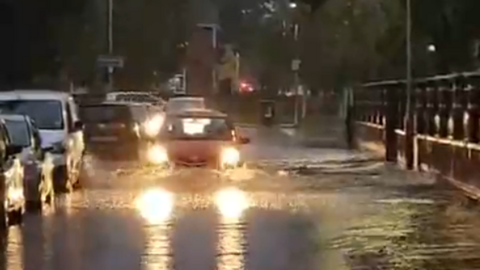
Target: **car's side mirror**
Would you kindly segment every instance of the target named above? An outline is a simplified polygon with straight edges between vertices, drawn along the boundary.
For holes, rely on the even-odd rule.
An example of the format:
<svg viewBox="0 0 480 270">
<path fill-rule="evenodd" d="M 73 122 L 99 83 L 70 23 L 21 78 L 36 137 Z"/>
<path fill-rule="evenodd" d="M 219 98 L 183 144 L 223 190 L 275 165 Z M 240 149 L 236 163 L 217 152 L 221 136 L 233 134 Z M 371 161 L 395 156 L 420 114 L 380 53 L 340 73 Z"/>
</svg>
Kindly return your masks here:
<svg viewBox="0 0 480 270">
<path fill-rule="evenodd" d="M 249 144 L 250 142 L 250 138 L 246 137 L 240 137 L 239 139 L 239 143 L 242 144 Z"/>
<path fill-rule="evenodd" d="M 50 152 L 51 152 L 55 149 L 54 148 L 53 146 L 47 146 L 49 147 L 44 147 L 41 149 L 43 153 Z"/>
<path fill-rule="evenodd" d="M 82 121 L 76 121 L 75 123 L 74 121 L 73 129 L 74 133 L 76 131 L 79 131 L 83 129 L 84 127 L 84 125 Z"/>
<path fill-rule="evenodd" d="M 22 146 L 14 145 L 9 145 L 8 147 L 7 145 L 6 152 L 7 156 L 11 156 L 21 153 L 23 151 L 23 147 Z"/>
</svg>

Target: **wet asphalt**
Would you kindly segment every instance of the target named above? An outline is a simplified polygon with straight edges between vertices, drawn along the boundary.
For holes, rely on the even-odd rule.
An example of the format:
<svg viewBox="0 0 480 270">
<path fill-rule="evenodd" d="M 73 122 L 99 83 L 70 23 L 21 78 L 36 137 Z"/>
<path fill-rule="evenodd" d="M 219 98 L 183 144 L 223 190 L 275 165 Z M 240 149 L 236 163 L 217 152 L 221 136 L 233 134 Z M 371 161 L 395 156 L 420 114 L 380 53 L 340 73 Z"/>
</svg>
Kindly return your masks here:
<svg viewBox="0 0 480 270">
<path fill-rule="evenodd" d="M 299 148 L 286 136 L 274 131 L 247 129 L 253 142 L 242 149 L 249 163 L 243 168 L 220 175 L 204 174 L 196 170 L 174 174 L 125 162 L 105 162 L 88 157 L 88 179 L 81 190 L 57 198 L 55 207 L 46 209 L 41 213 L 27 215 L 22 226 L 11 227 L 3 239 L 0 261 L 0 269 L 17 270 L 134 270 L 138 269 L 221 270 L 248 269 L 252 270 L 353 269 L 414 269 L 455 270 L 480 269 L 480 206 L 463 198 L 460 193 L 432 177 L 402 171 L 366 154 L 339 150 Z"/>
</svg>

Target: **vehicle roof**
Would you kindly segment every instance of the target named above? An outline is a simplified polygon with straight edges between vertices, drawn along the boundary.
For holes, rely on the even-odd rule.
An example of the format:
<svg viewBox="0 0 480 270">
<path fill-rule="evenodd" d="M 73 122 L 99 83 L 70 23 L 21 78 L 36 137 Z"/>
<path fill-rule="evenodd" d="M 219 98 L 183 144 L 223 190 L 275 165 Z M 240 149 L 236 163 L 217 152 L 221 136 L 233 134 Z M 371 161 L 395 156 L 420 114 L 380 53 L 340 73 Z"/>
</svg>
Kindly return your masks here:
<svg viewBox="0 0 480 270">
<path fill-rule="evenodd" d="M 28 118 L 29 117 L 25 115 L 13 114 L 0 114 L 0 119 L 2 119 L 12 121 L 26 121 Z"/>
<path fill-rule="evenodd" d="M 3 92 L 0 92 L 0 100 L 66 100 L 72 97 L 69 93 L 51 90 L 44 90 L 38 89 L 40 90 L 15 90 Z"/>
<path fill-rule="evenodd" d="M 127 106 L 125 107 L 132 106 L 141 106 L 145 107 L 146 106 L 150 106 L 148 103 L 134 102 L 113 101 L 101 101 L 103 102 L 93 103 L 88 103 L 83 105 L 82 107 L 86 107 L 103 106 L 101 105 L 110 106 L 114 105 L 121 106 Z"/>
<path fill-rule="evenodd" d="M 170 113 L 169 116 L 184 117 L 207 117 L 222 118 L 226 118 L 229 116 L 228 115 L 218 111 L 210 109 L 195 109 L 191 108 L 193 109 L 188 109 L 173 113 Z"/>
<path fill-rule="evenodd" d="M 155 96 L 148 92 L 138 91 L 113 91 L 115 92 L 110 92 L 105 95 L 110 96 L 114 96 L 122 94 L 131 95 L 144 95 L 148 96 L 155 97 Z"/>
<path fill-rule="evenodd" d="M 200 97 L 186 96 L 178 96 L 174 97 L 171 97 L 169 100 L 169 101 L 174 100 L 202 100 L 206 99 L 204 97 Z"/>
</svg>

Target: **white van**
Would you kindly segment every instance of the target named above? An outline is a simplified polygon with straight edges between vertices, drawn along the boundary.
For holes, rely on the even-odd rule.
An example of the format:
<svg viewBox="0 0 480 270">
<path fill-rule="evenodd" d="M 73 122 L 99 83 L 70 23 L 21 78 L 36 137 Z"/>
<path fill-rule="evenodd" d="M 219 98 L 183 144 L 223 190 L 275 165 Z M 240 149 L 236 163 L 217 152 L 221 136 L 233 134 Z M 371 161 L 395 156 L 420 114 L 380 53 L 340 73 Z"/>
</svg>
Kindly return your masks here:
<svg viewBox="0 0 480 270">
<path fill-rule="evenodd" d="M 48 90 L 13 90 L 15 91 L 0 92 L 0 113 L 27 115 L 34 121 L 39 131 L 42 142 L 42 149 L 52 153 L 55 168 L 54 171 L 54 180 L 56 187 L 63 191 L 71 191 L 72 188 L 79 185 L 84 151 L 85 147 L 83 137 L 83 124 L 80 120 L 77 107 L 72 96 L 67 93 L 59 92 Z"/>
</svg>

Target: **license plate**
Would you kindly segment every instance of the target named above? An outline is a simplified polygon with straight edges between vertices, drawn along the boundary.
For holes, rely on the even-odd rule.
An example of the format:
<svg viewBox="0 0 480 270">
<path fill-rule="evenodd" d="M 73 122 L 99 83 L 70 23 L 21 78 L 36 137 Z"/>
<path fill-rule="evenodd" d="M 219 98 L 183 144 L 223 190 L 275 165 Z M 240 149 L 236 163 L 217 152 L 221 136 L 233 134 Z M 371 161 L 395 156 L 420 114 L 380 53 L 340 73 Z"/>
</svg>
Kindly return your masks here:
<svg viewBox="0 0 480 270">
<path fill-rule="evenodd" d="M 91 140 L 93 142 L 114 142 L 118 140 L 118 138 L 116 137 L 111 136 L 109 137 L 92 137 Z"/>
</svg>

